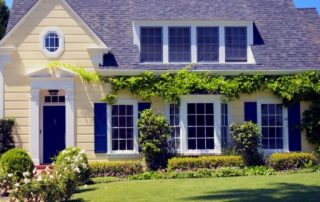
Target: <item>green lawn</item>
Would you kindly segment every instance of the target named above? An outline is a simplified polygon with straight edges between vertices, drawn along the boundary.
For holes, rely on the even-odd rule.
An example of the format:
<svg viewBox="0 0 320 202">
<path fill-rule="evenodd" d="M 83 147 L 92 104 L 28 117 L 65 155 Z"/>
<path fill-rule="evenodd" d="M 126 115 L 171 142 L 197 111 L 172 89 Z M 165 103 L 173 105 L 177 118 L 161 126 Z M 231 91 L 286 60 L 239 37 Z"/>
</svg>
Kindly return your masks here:
<svg viewBox="0 0 320 202">
<path fill-rule="evenodd" d="M 282 201 L 300 201 L 304 202 L 309 201 L 320 201 L 320 173 L 313 173 L 309 174 L 298 174 L 274 176 L 258 176 L 244 177 L 222 178 L 189 179 L 167 180 L 143 181 L 129 181 L 115 182 L 104 184 L 95 184 L 83 189 L 73 197 L 73 201 L 120 202 L 139 202 L 143 201 L 148 202 L 166 202 L 183 201 L 187 202 L 192 201 L 230 201 L 234 202 L 241 201 L 257 202 Z"/>
</svg>

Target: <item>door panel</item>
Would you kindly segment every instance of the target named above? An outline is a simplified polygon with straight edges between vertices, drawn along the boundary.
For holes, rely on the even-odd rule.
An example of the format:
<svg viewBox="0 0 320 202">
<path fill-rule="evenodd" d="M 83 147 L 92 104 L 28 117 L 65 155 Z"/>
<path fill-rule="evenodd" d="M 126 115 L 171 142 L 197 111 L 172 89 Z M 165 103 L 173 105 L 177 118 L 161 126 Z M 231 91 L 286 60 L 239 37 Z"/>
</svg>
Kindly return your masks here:
<svg viewBox="0 0 320 202">
<path fill-rule="evenodd" d="M 66 123 L 65 116 L 65 106 L 44 106 L 43 111 L 43 160 L 45 164 L 50 163 L 52 162 L 52 158 L 56 156 L 59 152 L 65 149 L 65 121 Z"/>
</svg>

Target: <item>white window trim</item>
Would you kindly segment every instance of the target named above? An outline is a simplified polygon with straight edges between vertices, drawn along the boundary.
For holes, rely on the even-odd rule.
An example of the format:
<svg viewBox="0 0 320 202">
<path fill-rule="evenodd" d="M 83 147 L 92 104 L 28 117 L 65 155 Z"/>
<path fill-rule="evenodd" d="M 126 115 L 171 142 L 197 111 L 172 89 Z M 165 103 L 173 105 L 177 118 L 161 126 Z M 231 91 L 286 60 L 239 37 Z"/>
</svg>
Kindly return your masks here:
<svg viewBox="0 0 320 202">
<path fill-rule="evenodd" d="M 113 105 L 132 105 L 133 107 L 133 112 L 134 118 L 133 116 L 134 136 L 134 141 L 133 150 L 113 151 L 112 148 L 112 105 L 108 105 L 107 108 L 107 141 L 107 155 L 111 156 L 116 155 L 120 156 L 123 155 L 127 156 L 128 155 L 137 155 L 139 154 L 138 137 L 138 129 L 137 125 L 138 119 L 138 101 L 133 99 L 120 99 Z"/>
<path fill-rule="evenodd" d="M 170 124 L 170 105 L 174 103 L 166 103 L 164 106 L 164 114 L 167 120 L 170 127 L 171 127 Z M 182 138 L 181 129 L 181 106 L 180 104 L 176 104 L 179 105 L 179 110 L 180 114 L 179 112 L 180 120 L 179 124 L 180 130 L 180 145 L 179 149 L 176 150 L 177 153 L 182 153 L 182 140 L 181 136 Z M 170 140 L 170 137 L 169 138 Z"/>
<path fill-rule="evenodd" d="M 189 155 L 212 154 L 221 154 L 221 95 L 186 95 L 181 97 L 180 114 L 180 118 L 181 144 L 181 153 L 185 155 Z M 210 150 L 188 150 L 187 147 L 188 134 L 187 115 L 187 104 L 190 103 L 213 103 L 214 105 L 214 148 L 216 149 Z"/>
<path fill-rule="evenodd" d="M 44 29 L 40 36 L 40 41 L 41 49 L 44 55 L 48 58 L 57 58 L 61 55 L 64 50 L 64 43 L 65 45 L 64 35 L 62 31 L 59 28 L 55 27 L 48 27 Z M 48 51 L 45 46 L 45 37 L 50 33 L 54 33 L 58 35 L 59 39 L 59 48 L 56 50 L 58 51 L 52 52 Z"/>
<path fill-rule="evenodd" d="M 286 152 L 289 152 L 289 144 L 288 125 L 288 110 L 284 105 L 283 107 L 283 149 L 262 149 L 266 154 Z M 258 125 L 260 128 L 260 129 L 262 128 L 261 111 L 261 105 L 264 104 L 283 104 L 283 102 L 281 100 L 277 99 L 261 99 L 257 100 L 257 116 Z"/>
<path fill-rule="evenodd" d="M 168 27 L 191 27 L 191 63 L 206 64 L 222 64 L 226 63 L 225 52 L 225 27 L 247 27 L 247 62 L 226 62 L 229 64 L 255 64 L 255 61 L 252 50 L 251 45 L 253 45 L 254 40 L 253 35 L 253 21 L 133 21 L 133 43 L 138 46 L 139 52 L 141 51 L 140 36 L 140 27 L 162 27 L 163 33 L 163 62 L 145 62 L 141 64 L 191 64 L 184 62 L 169 62 L 169 42 Z M 219 27 L 219 61 L 215 62 L 197 62 L 197 35 L 196 28 L 199 27 Z"/>
</svg>

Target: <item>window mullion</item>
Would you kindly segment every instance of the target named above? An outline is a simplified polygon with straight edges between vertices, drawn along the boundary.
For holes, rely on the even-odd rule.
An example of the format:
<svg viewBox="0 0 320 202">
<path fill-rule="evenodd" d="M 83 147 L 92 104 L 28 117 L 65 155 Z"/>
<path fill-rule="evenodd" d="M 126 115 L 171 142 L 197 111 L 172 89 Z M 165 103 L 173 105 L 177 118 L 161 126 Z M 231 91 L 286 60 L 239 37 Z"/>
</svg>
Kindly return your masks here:
<svg viewBox="0 0 320 202">
<path fill-rule="evenodd" d="M 219 63 L 226 63 L 225 52 L 225 30 L 224 26 L 219 26 Z"/>
<path fill-rule="evenodd" d="M 191 29 L 191 59 L 192 63 L 197 63 L 197 35 L 196 26 L 192 26 Z"/>
<path fill-rule="evenodd" d="M 167 64 L 168 62 L 169 64 L 169 39 L 168 26 L 166 25 L 164 26 L 163 27 L 163 63 Z"/>
</svg>

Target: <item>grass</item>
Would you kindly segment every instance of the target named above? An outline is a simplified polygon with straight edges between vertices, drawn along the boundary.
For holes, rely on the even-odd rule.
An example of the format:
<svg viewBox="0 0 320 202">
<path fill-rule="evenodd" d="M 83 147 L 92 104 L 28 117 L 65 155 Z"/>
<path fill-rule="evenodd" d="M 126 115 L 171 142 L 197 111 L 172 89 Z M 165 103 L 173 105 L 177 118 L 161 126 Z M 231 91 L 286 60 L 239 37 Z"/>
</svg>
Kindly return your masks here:
<svg viewBox="0 0 320 202">
<path fill-rule="evenodd" d="M 265 176 L 235 177 L 231 178 L 215 178 L 193 179 L 160 180 L 148 181 L 123 181 L 92 185 L 87 188 L 83 188 L 73 197 L 73 201 L 115 202 L 118 201 L 124 202 L 128 201 L 141 202 L 158 202 L 163 201 L 167 202 L 182 201 L 188 202 L 195 201 L 229 201 L 233 202 L 244 201 L 254 202 L 285 201 L 319 201 L 320 195 L 320 173 L 303 173 L 299 174 L 289 175 Z"/>
</svg>

